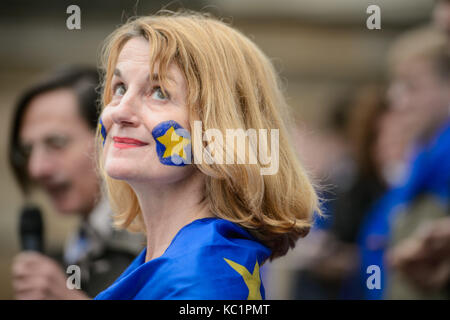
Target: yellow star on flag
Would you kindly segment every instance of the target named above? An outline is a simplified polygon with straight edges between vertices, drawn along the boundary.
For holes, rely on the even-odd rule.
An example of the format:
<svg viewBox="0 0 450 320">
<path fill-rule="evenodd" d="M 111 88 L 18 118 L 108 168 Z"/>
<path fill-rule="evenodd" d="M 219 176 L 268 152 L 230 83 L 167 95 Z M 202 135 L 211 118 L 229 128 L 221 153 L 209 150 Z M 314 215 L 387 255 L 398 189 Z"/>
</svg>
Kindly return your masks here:
<svg viewBox="0 0 450 320">
<path fill-rule="evenodd" d="M 190 143 L 190 139 L 184 137 L 177 134 L 173 126 L 168 129 L 164 135 L 157 138 L 157 140 L 163 144 L 166 148 L 164 153 L 163 158 L 171 157 L 172 155 L 176 154 L 186 160 L 186 153 L 183 148 Z"/>
<path fill-rule="evenodd" d="M 246 267 L 235 262 L 231 260 L 224 258 L 225 261 L 237 272 L 241 275 L 243 279 L 249 290 L 249 294 L 246 300 L 262 300 L 262 297 L 260 291 L 261 282 L 260 278 L 259 267 L 258 261 L 256 261 L 252 274 L 248 271 Z"/>
</svg>

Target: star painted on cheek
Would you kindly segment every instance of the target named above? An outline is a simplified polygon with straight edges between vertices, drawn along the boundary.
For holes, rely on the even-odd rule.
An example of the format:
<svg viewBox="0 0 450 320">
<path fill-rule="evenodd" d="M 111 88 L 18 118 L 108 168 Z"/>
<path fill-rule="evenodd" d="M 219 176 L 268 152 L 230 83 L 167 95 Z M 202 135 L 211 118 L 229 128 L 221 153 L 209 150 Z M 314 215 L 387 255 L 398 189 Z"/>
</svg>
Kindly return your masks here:
<svg viewBox="0 0 450 320">
<path fill-rule="evenodd" d="M 172 120 L 169 120 L 158 124 L 152 131 L 152 135 L 156 142 L 156 149 L 158 157 L 161 163 L 167 165 L 184 166 L 191 163 L 191 140 L 189 132 L 178 123 Z"/>
<path fill-rule="evenodd" d="M 164 158 L 172 157 L 173 155 L 177 155 L 181 157 L 187 161 L 186 153 L 184 148 L 190 144 L 190 139 L 180 136 L 176 133 L 174 127 L 172 126 L 167 131 L 164 135 L 156 139 L 160 142 L 166 147 L 163 157 Z"/>
<path fill-rule="evenodd" d="M 103 146 L 104 146 L 107 134 L 106 129 L 103 123 L 101 117 L 99 120 L 98 127 L 99 132 L 100 130 L 101 136 L 101 141 Z"/>
</svg>

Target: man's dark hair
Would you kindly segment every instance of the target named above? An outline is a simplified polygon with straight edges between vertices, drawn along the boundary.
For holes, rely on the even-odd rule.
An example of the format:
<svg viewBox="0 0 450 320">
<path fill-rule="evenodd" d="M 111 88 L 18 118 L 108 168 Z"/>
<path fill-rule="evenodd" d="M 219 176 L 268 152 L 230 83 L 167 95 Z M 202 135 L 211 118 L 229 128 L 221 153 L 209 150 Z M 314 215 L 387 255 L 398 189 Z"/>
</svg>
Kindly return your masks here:
<svg viewBox="0 0 450 320">
<path fill-rule="evenodd" d="M 28 160 L 21 147 L 20 142 L 19 135 L 23 120 L 24 115 L 32 99 L 44 93 L 60 89 L 70 89 L 76 94 L 81 118 L 85 120 L 89 128 L 95 131 L 98 122 L 99 112 L 98 102 L 100 98 L 99 89 L 99 74 L 97 69 L 88 67 L 72 67 L 64 67 L 52 73 L 44 80 L 27 89 L 19 98 L 15 108 L 12 120 L 12 127 L 9 144 L 9 161 L 15 176 L 23 192 L 27 193 L 29 188 L 29 179 L 26 166 Z"/>
</svg>

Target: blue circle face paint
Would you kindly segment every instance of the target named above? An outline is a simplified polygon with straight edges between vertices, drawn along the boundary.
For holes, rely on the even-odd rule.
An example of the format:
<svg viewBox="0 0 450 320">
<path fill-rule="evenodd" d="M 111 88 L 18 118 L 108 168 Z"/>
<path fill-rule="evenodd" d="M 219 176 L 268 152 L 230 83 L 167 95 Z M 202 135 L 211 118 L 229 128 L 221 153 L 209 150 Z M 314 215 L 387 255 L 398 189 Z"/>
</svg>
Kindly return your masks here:
<svg viewBox="0 0 450 320">
<path fill-rule="evenodd" d="M 156 151 L 159 159 L 162 164 L 176 166 L 184 166 L 191 163 L 192 157 L 191 137 L 188 131 L 175 121 L 171 120 L 157 124 L 152 131 L 152 135 L 156 143 Z"/>
<path fill-rule="evenodd" d="M 107 134 L 106 129 L 103 123 L 101 117 L 99 120 L 98 128 L 99 127 L 102 138 L 102 146 L 104 146 Z"/>
</svg>

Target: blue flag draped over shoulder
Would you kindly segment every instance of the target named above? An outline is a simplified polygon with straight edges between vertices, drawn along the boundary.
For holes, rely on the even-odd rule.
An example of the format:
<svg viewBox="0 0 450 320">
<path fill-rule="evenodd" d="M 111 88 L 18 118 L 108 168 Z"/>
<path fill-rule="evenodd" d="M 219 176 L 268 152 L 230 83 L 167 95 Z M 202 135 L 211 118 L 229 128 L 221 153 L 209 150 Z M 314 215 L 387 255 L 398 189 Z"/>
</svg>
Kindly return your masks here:
<svg viewBox="0 0 450 320">
<path fill-rule="evenodd" d="M 192 222 L 181 229 L 174 238 L 162 256 L 145 262 L 146 248 L 141 253 L 115 282 L 108 288 L 94 298 L 99 300 L 110 299 L 119 300 L 126 299 L 149 300 L 172 299 L 205 299 L 228 300 L 265 299 L 265 294 L 258 267 L 272 254 L 270 250 L 259 242 L 244 229 L 238 225 L 229 221 L 217 218 L 204 218 Z"/>
</svg>

